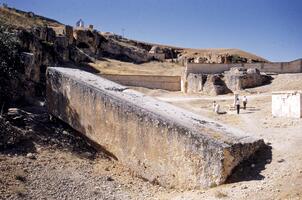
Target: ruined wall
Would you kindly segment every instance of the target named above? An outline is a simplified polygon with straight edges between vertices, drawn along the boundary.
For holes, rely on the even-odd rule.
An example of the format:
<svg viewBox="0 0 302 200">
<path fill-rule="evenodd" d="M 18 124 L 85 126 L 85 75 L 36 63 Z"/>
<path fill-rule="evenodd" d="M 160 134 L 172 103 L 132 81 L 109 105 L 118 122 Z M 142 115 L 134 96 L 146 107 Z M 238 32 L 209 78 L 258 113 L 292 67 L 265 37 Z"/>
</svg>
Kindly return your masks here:
<svg viewBox="0 0 302 200">
<path fill-rule="evenodd" d="M 126 165 L 139 175 L 153 182 L 167 187 L 184 188 L 192 188 L 209 187 L 222 184 L 237 164 L 255 152 L 263 144 L 263 140 L 252 139 L 243 132 L 236 130 L 169 104 L 160 101 L 95 75 L 75 69 L 61 68 L 48 68 L 47 75 L 47 105 L 50 113 L 66 122 L 109 152 L 112 157 Z"/>
<path fill-rule="evenodd" d="M 233 67 L 241 67 L 244 65 L 240 64 L 210 64 L 192 63 L 187 63 L 186 69 L 187 67 L 187 71 L 188 75 L 190 73 L 198 74 L 196 73 L 212 74 L 219 73 L 223 73 L 223 72 L 228 70 Z"/>
<path fill-rule="evenodd" d="M 262 63 L 253 63 L 231 64 L 209 64 L 191 63 L 187 63 L 187 69 L 188 73 L 205 73 L 207 74 L 222 73 L 229 70 L 233 67 L 242 67 L 247 69 L 250 68 L 257 68 L 262 72 L 284 73 L 301 73 L 302 71 L 302 59 L 301 59 L 289 62 L 284 62 Z"/>
<path fill-rule="evenodd" d="M 119 83 L 123 85 L 130 86 L 143 87 L 153 89 L 160 89 L 172 91 L 180 91 L 180 76 L 167 76 L 147 75 L 123 75 L 105 74 L 101 75 L 101 76 L 112 81 Z"/>
<path fill-rule="evenodd" d="M 295 91 L 280 91 L 278 92 L 273 92 L 272 95 L 272 115 L 275 117 L 284 117 L 301 118 L 302 116 L 302 91 L 299 92 Z"/>
</svg>

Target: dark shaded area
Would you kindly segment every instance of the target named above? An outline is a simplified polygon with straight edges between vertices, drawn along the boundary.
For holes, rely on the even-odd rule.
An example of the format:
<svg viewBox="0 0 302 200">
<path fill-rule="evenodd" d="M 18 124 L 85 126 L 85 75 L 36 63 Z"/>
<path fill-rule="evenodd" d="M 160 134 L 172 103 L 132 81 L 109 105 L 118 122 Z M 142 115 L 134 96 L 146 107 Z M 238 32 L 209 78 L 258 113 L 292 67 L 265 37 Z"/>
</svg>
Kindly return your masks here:
<svg viewBox="0 0 302 200">
<path fill-rule="evenodd" d="M 102 57 L 106 57 L 106 58 L 119 60 L 124 62 L 128 62 L 138 64 L 142 64 L 138 62 L 137 62 L 125 54 L 122 53 L 122 52 L 119 54 L 114 54 L 109 52 L 103 51 L 101 54 Z"/>
<path fill-rule="evenodd" d="M 234 168 L 232 173 L 227 180 L 226 183 L 232 183 L 244 181 L 258 180 L 262 180 L 265 178 L 261 173 L 265 168 L 267 164 L 271 163 L 272 157 L 272 147 L 267 144 L 268 145 L 264 145 L 257 151 L 251 157 L 244 161 Z"/>
<path fill-rule="evenodd" d="M 85 49 L 85 48 L 89 48 L 89 45 L 83 42 L 79 42 L 77 45 L 77 47 Z"/>
<path fill-rule="evenodd" d="M 36 144 L 45 147 L 67 151 L 69 151 L 81 157 L 89 159 L 95 159 L 97 155 L 104 158 L 111 159 L 117 159 L 104 149 L 100 147 L 78 132 L 73 129 L 68 125 L 60 120 L 49 115 L 45 107 L 27 106 L 28 107 L 14 108 L 17 112 L 12 114 L 11 112 L 5 113 L 1 119 L 0 117 L 0 153 L 5 154 L 12 154 L 25 155 L 28 153 L 36 153 Z"/>
<path fill-rule="evenodd" d="M 6 102 L 10 102 L 17 99 L 22 90 L 22 78 L 20 74 L 24 73 L 25 68 L 21 60 L 21 54 L 20 56 L 22 50 L 19 39 L 15 33 L 11 32 L 10 27 L 0 21 L 0 84 L 0 107 Z"/>
<path fill-rule="evenodd" d="M 63 64 L 62 67 L 71 68 L 78 69 L 88 72 L 97 74 L 100 73 L 100 70 L 97 69 L 93 67 L 87 63 L 77 63 L 67 62 Z"/>
</svg>

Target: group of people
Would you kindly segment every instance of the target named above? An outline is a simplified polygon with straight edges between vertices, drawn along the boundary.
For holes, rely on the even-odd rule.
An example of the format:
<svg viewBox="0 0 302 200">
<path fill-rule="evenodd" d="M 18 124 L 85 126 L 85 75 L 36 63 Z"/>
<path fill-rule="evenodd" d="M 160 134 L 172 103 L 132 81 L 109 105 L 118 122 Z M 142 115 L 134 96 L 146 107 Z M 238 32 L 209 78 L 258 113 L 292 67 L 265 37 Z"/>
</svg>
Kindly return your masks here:
<svg viewBox="0 0 302 200">
<path fill-rule="evenodd" d="M 240 100 L 238 96 L 237 95 L 234 103 L 235 108 L 236 106 L 237 114 L 241 113 L 240 112 L 241 105 Z M 218 114 L 221 112 L 219 112 L 220 108 L 220 105 L 215 101 L 213 101 L 213 111 Z M 243 104 L 243 108 L 244 110 L 246 109 L 247 101 L 248 101 L 246 96 L 244 96 L 242 100 Z"/>
<path fill-rule="evenodd" d="M 237 97 L 235 103 L 236 108 L 237 112 L 238 115 L 240 112 L 240 101 L 239 97 Z M 245 95 L 242 100 L 243 104 L 243 108 L 245 111 L 247 103 L 247 98 Z"/>
</svg>

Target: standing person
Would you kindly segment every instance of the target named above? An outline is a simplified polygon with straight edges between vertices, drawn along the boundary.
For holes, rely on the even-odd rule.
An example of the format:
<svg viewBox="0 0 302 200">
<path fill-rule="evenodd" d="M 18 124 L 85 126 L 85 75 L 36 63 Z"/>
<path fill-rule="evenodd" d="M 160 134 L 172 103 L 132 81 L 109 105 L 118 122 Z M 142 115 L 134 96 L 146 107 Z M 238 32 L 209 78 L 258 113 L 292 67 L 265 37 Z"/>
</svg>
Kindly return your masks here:
<svg viewBox="0 0 302 200">
<path fill-rule="evenodd" d="M 215 112 L 216 114 L 220 114 L 219 109 L 220 111 L 220 105 L 217 103 L 215 107 Z"/>
<path fill-rule="evenodd" d="M 216 101 L 213 101 L 212 108 L 215 113 L 216 105 Z"/>
<path fill-rule="evenodd" d="M 237 114 L 239 114 L 240 110 L 240 102 L 239 98 L 237 98 L 235 103 L 237 110 Z"/>
<path fill-rule="evenodd" d="M 245 110 L 246 109 L 247 101 L 247 97 L 245 95 L 243 98 L 243 109 Z"/>
</svg>

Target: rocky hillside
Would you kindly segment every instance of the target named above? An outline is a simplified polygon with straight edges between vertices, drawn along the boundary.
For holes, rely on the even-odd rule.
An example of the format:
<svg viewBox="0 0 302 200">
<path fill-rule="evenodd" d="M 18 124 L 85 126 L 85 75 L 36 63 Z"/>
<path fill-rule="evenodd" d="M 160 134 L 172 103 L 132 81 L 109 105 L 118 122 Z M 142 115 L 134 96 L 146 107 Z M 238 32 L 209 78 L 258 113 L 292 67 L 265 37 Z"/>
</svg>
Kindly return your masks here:
<svg viewBox="0 0 302 200">
<path fill-rule="evenodd" d="M 132 40 L 125 38 L 110 32 L 100 32 L 96 30 L 91 26 L 87 27 L 74 27 L 62 24 L 57 21 L 37 15 L 31 12 L 26 12 L 4 6 L 0 7 L 0 26 L 4 37 L 14 37 L 18 42 L 18 54 L 22 62 L 22 72 L 18 72 L 18 80 L 9 80 L 6 82 L 15 88 L 19 88 L 20 92 L 18 92 L 10 95 L 17 100 L 22 97 L 29 99 L 33 97 L 44 97 L 45 85 L 45 74 L 47 66 L 57 66 L 76 67 L 94 72 L 99 72 L 94 66 L 87 63 L 96 63 L 100 64 L 105 59 L 109 59 L 124 61 L 136 64 L 155 62 L 159 61 L 163 63 L 171 62 L 182 64 L 187 61 L 201 63 L 231 63 L 254 62 L 267 62 L 265 59 L 237 49 L 190 49 L 154 44 Z"/>
<path fill-rule="evenodd" d="M 268 62 L 265 59 L 247 52 L 237 49 L 193 49 L 169 46 L 165 45 L 155 44 L 133 40 L 131 40 L 109 32 L 100 32 L 95 30 L 83 29 L 76 31 L 75 35 L 81 35 L 78 37 L 81 41 L 76 44 L 89 55 L 93 54 L 96 55 L 96 59 L 103 57 L 107 57 L 124 61 L 139 63 L 147 62 L 152 60 L 167 61 L 172 61 L 182 63 L 186 61 L 200 63 L 225 63 L 260 62 Z M 57 34 L 63 33 L 62 32 L 64 25 L 54 20 L 37 15 L 31 12 L 26 12 L 7 7 L 1 7 L 0 12 L 1 16 L 0 19 L 5 20 L 8 24 L 28 29 L 37 26 L 46 26 L 55 30 Z M 88 41 L 87 36 L 91 38 L 90 43 L 93 47 L 82 44 Z"/>
<path fill-rule="evenodd" d="M 11 25 L 13 25 L 17 27 L 29 28 L 33 26 L 44 26 L 59 27 L 64 25 L 58 22 L 58 21 L 41 16 L 37 15 L 32 12 L 27 12 L 19 10 L 5 6 L 1 6 L 3 7 L 0 7 L 0 20 L 6 22 Z"/>
</svg>

